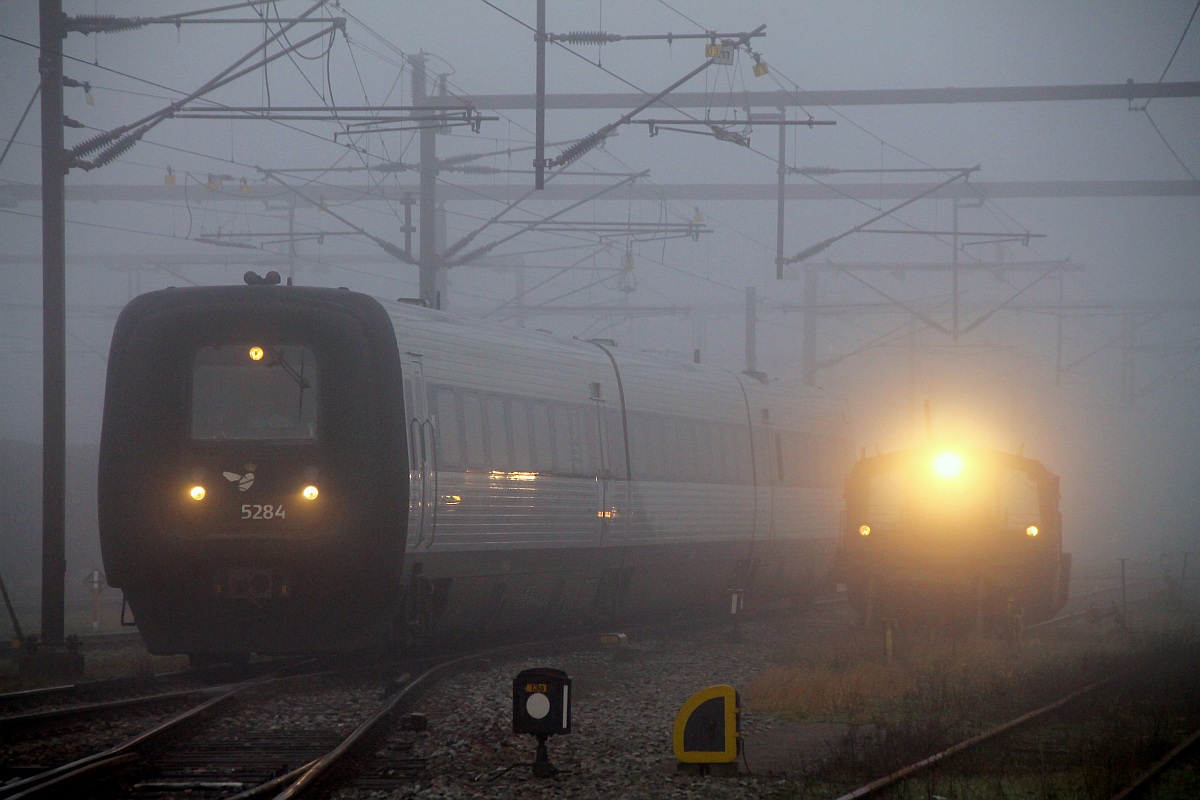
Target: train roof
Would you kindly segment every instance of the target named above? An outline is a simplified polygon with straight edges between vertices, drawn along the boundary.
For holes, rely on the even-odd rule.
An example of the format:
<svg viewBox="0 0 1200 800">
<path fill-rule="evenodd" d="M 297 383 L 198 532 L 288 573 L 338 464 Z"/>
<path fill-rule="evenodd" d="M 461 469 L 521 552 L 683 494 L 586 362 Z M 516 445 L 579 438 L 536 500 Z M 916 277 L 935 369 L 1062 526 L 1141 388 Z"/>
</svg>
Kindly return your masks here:
<svg viewBox="0 0 1200 800">
<path fill-rule="evenodd" d="M 768 381 L 714 366 L 673 360 L 621 348 L 606 342 L 574 339 L 472 319 L 402 301 L 386 300 L 343 288 L 285 285 L 227 285 L 171 288 L 139 295 L 126 306 L 118 330 L 144 315 L 215 305 L 229 310 L 285 298 L 298 304 L 340 307 L 382 324 L 384 314 L 391 322 L 400 352 L 425 356 L 426 380 L 483 388 L 537 393 L 552 399 L 558 393 L 565 399 L 577 397 L 579 388 L 611 376 L 614 362 L 620 371 L 622 392 L 629 407 L 652 413 L 683 413 L 702 418 L 729 419 L 749 412 L 754 423 L 768 421 L 773 425 L 807 427 L 845 424 L 845 407 L 823 391 L 776 380 Z M 616 402 L 615 390 L 606 399 Z"/>
<path fill-rule="evenodd" d="M 467 359 L 475 373 L 491 387 L 508 382 L 527 387 L 529 381 L 544 381 L 543 390 L 550 391 L 574 372 L 579 376 L 598 365 L 602 372 L 610 372 L 614 361 L 620 372 L 624 397 L 629 406 L 642 411 L 686 414 L 699 417 L 726 418 L 747 413 L 747 400 L 755 423 L 763 421 L 760 410 L 769 408 L 770 423 L 784 425 L 842 424 L 845 418 L 844 407 L 820 389 L 791 385 L 778 380 L 766 381 L 715 366 L 675 360 L 625 349 L 608 342 L 573 339 L 464 318 L 408 303 L 383 302 L 395 324 L 398 336 L 412 337 L 399 345 L 402 352 L 412 343 L 425 355 L 437 354 L 446 365 Z M 544 367 L 532 373 L 511 370 L 532 358 Z"/>
<path fill-rule="evenodd" d="M 852 477 L 905 468 L 912 462 L 924 460 L 944 451 L 953 451 L 963 456 L 967 460 L 981 460 L 996 466 L 1005 466 L 1025 472 L 1032 476 L 1051 478 L 1056 475 L 1039 460 L 1026 456 L 1021 452 L 1014 452 L 988 447 L 969 447 L 935 442 L 927 445 L 864 456 L 857 460 L 851 467 Z"/>
</svg>

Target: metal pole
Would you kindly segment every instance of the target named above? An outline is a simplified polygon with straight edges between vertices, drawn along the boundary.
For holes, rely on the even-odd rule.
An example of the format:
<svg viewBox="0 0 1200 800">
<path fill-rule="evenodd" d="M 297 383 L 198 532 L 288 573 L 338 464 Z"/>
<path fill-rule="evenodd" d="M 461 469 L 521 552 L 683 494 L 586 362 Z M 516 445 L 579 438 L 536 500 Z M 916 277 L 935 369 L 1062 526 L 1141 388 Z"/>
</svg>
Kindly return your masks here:
<svg viewBox="0 0 1200 800">
<path fill-rule="evenodd" d="M 953 311 L 952 334 L 953 340 L 957 340 L 959 335 L 959 274 L 958 270 L 959 258 L 959 203 L 957 197 L 953 202 L 952 263 L 952 295 Z"/>
<path fill-rule="evenodd" d="M 43 643 L 62 643 L 64 636 L 65 538 L 65 386 L 66 380 L 65 317 L 65 184 L 62 41 L 66 37 L 61 0 L 40 0 L 41 147 L 42 151 L 43 301 L 43 389 L 42 582 L 41 635 Z"/>
<path fill-rule="evenodd" d="M 0 593 L 3 597 L 4 602 L 8 612 L 15 636 L 18 642 L 24 643 L 24 635 L 7 591 L 2 575 L 0 575 Z"/>
<path fill-rule="evenodd" d="M 436 156 L 436 127 L 427 123 L 422 125 L 419 132 L 420 152 L 420 179 L 419 262 L 419 297 L 427 306 L 434 307 L 438 306 L 437 285 L 438 255 L 436 251 L 436 182 L 438 171 Z M 427 98 L 426 58 L 422 53 L 409 58 L 412 68 L 412 92 L 414 105 L 421 105 Z"/>
<path fill-rule="evenodd" d="M 778 129 L 777 174 L 777 210 L 776 259 L 776 277 L 779 281 L 783 279 L 785 208 L 785 181 L 786 133 L 786 126 L 780 125 Z M 779 110 L 782 118 L 784 113 L 782 106 Z"/>
<path fill-rule="evenodd" d="M 412 241 L 412 233 L 413 229 L 412 222 L 412 205 L 411 198 L 406 195 L 404 199 L 404 217 L 405 251 L 411 259 L 413 250 Z"/>
<path fill-rule="evenodd" d="M 1066 276 L 1060 272 L 1058 279 L 1058 310 L 1056 314 L 1057 325 L 1056 336 L 1055 385 L 1060 387 L 1062 382 L 1064 317 L 1063 308 L 1065 297 L 1064 285 Z"/>
<path fill-rule="evenodd" d="M 1136 337 L 1136 319 L 1133 313 L 1123 314 L 1121 377 L 1121 399 L 1125 402 L 1133 402 L 1135 394 L 1135 380 L 1134 345 Z"/>
<path fill-rule="evenodd" d="M 818 332 L 817 324 L 818 282 L 818 270 L 810 266 L 804 266 L 803 301 L 805 307 L 802 332 L 802 383 L 806 386 L 816 386 L 817 359 L 816 357 L 817 345 L 816 341 Z"/>
<path fill-rule="evenodd" d="M 756 287 L 750 286 L 745 289 L 745 349 L 746 373 L 757 373 L 756 352 Z"/>
<path fill-rule="evenodd" d="M 546 6 L 545 0 L 537 0 L 537 29 L 535 34 L 536 48 L 535 152 L 534 165 L 536 171 L 535 180 L 535 189 L 540 190 L 544 188 L 545 157 L 545 108 Z"/>
</svg>

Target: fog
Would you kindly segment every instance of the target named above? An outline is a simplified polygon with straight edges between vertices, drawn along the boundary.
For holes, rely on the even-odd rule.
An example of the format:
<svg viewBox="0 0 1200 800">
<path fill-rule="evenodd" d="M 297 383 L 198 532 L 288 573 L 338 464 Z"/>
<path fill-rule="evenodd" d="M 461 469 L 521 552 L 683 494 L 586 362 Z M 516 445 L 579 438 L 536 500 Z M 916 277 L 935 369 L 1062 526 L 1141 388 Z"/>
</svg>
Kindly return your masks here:
<svg viewBox="0 0 1200 800">
<path fill-rule="evenodd" d="M 696 133 L 627 125 L 548 184 L 603 188 L 645 169 L 650 175 L 562 218 L 615 223 L 704 222 L 698 238 L 527 232 L 445 277 L 443 304 L 453 313 L 572 336 L 612 338 L 626 348 L 744 370 L 746 288 L 756 289 L 756 367 L 773 379 L 801 378 L 805 269 L 819 270 L 816 384 L 844 399 L 854 426 L 854 451 L 904 447 L 924 440 L 926 401 L 935 436 L 1026 451 L 1062 475 L 1067 549 L 1099 559 L 1123 556 L 1149 559 L 1196 546 L 1200 465 L 1200 344 L 1195 316 L 1200 305 L 1200 105 L 1196 97 L 1025 102 L 787 107 L 787 119 L 835 120 L 836 126 L 788 127 L 785 164 L 865 171 L 812 179 L 793 173 L 789 188 L 866 186 L 859 200 L 788 199 L 784 256 L 840 235 L 904 200 L 887 189 L 895 182 L 931 186 L 949 173 L 888 173 L 894 169 L 980 167 L 970 185 L 1063 181 L 1184 181 L 1181 195 L 974 197 L 957 210 L 959 229 L 998 235 L 959 237 L 961 265 L 1065 261 L 1063 282 L 1037 271 L 963 269 L 955 308 L 950 273 L 902 271 L 903 264 L 952 262 L 951 236 L 855 233 L 775 278 L 776 127 L 743 128 L 745 92 L 1113 84 L 1200 81 L 1200 27 L 1188 2 L 855 3 L 596 1 L 548 4 L 547 30 L 648 34 L 750 31 L 764 23 L 767 35 L 750 41 L 769 71 L 757 78 L 744 51 L 732 66 L 712 66 L 676 91 L 711 94 L 711 108 L 655 108 L 639 118 L 726 120 L 750 147 Z M 291 214 L 291 194 L 260 171 L 419 163 L 415 131 L 348 134 L 336 123 L 167 119 L 111 164 L 68 174 L 68 441 L 83 449 L 98 442 L 108 339 L 118 309 L 134 295 L 168 285 L 239 283 L 249 260 L 270 258 L 299 284 L 345 286 L 387 299 L 418 295 L 417 270 L 302 199 Z M 534 1 L 343 2 L 318 14 L 346 17 L 345 32 L 313 42 L 191 105 L 404 105 L 413 99 L 407 56 L 426 52 L 431 93 L 461 96 L 532 93 L 535 85 Z M 11 147 L 0 168 L 0 439 L 37 443 L 41 434 L 41 204 L 23 188 L 41 183 L 38 105 L 17 125 L 38 84 L 36 3 L 0 5 L 1 132 Z M 200 86 L 264 40 L 263 25 L 183 25 L 66 37 L 66 75 L 91 87 L 66 89 L 67 146 L 139 119 Z M 655 94 L 704 62 L 703 39 L 547 47 L 547 93 Z M 329 208 L 377 238 L 404 246 L 402 205 L 372 197 L 384 187 L 417 189 L 417 172 L 334 171 L 281 175 L 311 201 L 330 193 Z M 442 172 L 446 242 L 456 242 L 531 187 L 531 149 L 477 159 L 490 173 Z M 438 157 L 526 148 L 533 144 L 534 112 L 481 108 L 480 131 L 458 126 L 437 136 Z M 627 109 L 550 109 L 546 119 L 547 142 L 574 141 L 619 118 Z M 950 231 L 955 200 L 941 196 L 915 202 L 872 228 Z M 172 13 L 206 7 L 195 3 L 65 2 L 68 15 Z M 679 199 L 666 186 L 764 185 L 762 200 Z M 95 532 L 76 515 L 71 522 L 68 579 L 93 567 Z M 4 487 L 2 510 L 36 506 L 37 481 Z M 225 12 L 225 18 L 288 17 L 309 8 L 304 2 Z M 553 213 L 570 201 L 531 198 L 508 215 L 522 221 Z M 28 555 L 40 531 L 9 530 L 0 556 Z M 515 231 L 498 224 L 481 232 L 467 250 Z M 235 234 L 287 231 L 313 236 L 290 242 Z M 72 473 L 71 495 L 91 498 L 84 471 Z M 836 264 L 892 265 L 876 271 L 836 271 Z M 290 34 L 293 42 L 319 29 L 307 23 Z M 525 314 L 511 303 L 523 285 Z M 36 580 L 36 560 L 20 576 Z"/>
</svg>

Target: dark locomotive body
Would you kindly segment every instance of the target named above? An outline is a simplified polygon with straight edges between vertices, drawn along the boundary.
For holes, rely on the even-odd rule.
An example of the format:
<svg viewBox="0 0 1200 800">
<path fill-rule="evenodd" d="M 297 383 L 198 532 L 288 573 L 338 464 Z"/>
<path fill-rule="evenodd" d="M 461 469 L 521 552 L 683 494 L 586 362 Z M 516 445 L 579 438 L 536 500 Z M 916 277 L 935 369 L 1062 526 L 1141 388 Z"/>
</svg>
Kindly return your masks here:
<svg viewBox="0 0 1200 800">
<path fill-rule="evenodd" d="M 839 580 L 846 583 L 851 605 L 869 622 L 891 616 L 994 627 L 1019 614 L 1026 624 L 1048 619 L 1065 605 L 1069 586 L 1070 555 L 1063 553 L 1058 477 L 1039 462 L 1023 455 L 983 449 L 954 452 L 925 447 L 861 458 L 851 469 L 845 487 L 846 509 L 835 563 Z"/>
<path fill-rule="evenodd" d="M 731 590 L 753 599 L 812 594 L 830 577 L 838 515 L 837 485 L 847 433 L 842 410 L 812 393 L 785 391 L 740 374 L 624 354 L 614 347 L 470 323 L 408 304 L 388 304 L 345 290 L 257 285 L 164 290 L 135 298 L 118 319 L 110 355 L 100 459 L 100 527 L 106 574 L 125 594 L 151 652 L 195 655 L 356 650 L 415 640 L 480 637 L 525 629 L 543 631 L 693 609 L 728 607 Z"/>
</svg>

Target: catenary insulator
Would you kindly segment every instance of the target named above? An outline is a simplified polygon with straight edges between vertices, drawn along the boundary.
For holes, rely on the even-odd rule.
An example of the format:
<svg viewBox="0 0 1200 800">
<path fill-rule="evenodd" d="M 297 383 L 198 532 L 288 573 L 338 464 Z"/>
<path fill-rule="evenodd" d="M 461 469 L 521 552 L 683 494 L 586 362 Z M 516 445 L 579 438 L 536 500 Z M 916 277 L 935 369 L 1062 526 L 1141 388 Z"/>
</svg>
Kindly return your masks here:
<svg viewBox="0 0 1200 800">
<path fill-rule="evenodd" d="M 69 30 L 82 33 L 103 32 L 115 32 L 131 30 L 143 27 L 147 23 L 137 18 L 118 17 L 114 15 L 79 15 L 68 19 Z"/>
<path fill-rule="evenodd" d="M 599 145 L 608 135 L 607 131 L 601 130 L 588 135 L 568 147 L 556 158 L 550 162 L 548 166 L 555 167 L 568 165 L 581 157 Z"/>
<path fill-rule="evenodd" d="M 90 167 L 85 167 L 85 169 L 92 169 L 101 167 L 111 162 L 130 149 L 139 140 L 145 131 L 141 130 L 124 137 L 106 149 L 93 160 Z"/>
<path fill-rule="evenodd" d="M 73 157 L 80 157 L 96 151 L 105 146 L 115 139 L 117 134 L 114 132 L 104 132 L 96 135 L 87 139 L 70 149 L 69 154 Z"/>
<path fill-rule="evenodd" d="M 620 40 L 621 36 L 617 34 L 611 34 L 601 31 L 571 31 L 561 38 L 568 43 L 575 44 L 586 44 L 602 45 Z"/>
</svg>

